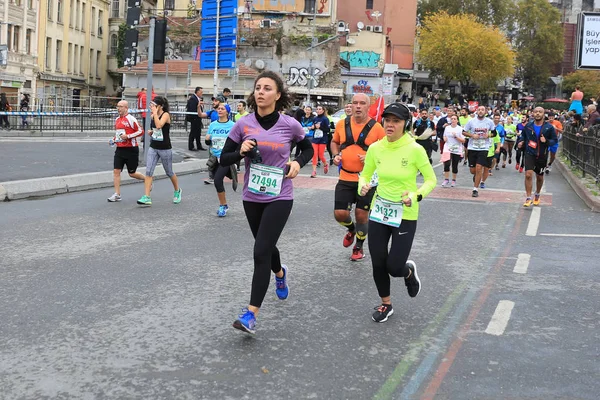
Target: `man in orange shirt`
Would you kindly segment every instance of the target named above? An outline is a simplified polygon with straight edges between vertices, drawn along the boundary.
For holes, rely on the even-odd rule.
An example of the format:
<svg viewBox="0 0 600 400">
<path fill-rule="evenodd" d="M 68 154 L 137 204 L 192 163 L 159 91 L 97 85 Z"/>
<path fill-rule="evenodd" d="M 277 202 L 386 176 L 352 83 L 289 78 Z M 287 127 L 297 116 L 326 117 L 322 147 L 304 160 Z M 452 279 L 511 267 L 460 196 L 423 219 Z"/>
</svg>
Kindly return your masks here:
<svg viewBox="0 0 600 400">
<path fill-rule="evenodd" d="M 349 247 L 353 245 L 356 237 L 356 243 L 352 251 L 351 261 L 359 261 L 364 258 L 363 245 L 367 235 L 370 206 L 376 188 L 374 187 L 364 196 L 358 195 L 358 187 L 359 173 L 363 170 L 365 156 L 369 145 L 383 138 L 385 134 L 383 128 L 379 123 L 368 116 L 370 100 L 366 94 L 355 94 L 352 101 L 352 116 L 338 121 L 331 144 L 332 151 L 335 156 L 332 162 L 340 167 L 340 178 L 335 189 L 334 215 L 337 222 L 348 229 L 343 241 L 344 247 Z M 352 219 L 350 212 L 353 204 L 356 204 L 355 211 L 356 224 Z"/>
<path fill-rule="evenodd" d="M 561 139 L 563 128 L 562 123 L 555 119 L 556 116 L 553 111 L 550 111 L 548 115 L 548 122 L 554 126 L 558 140 L 554 145 L 549 147 L 550 159 L 545 171 L 548 175 L 551 171 L 551 166 L 555 159 L 559 144 L 559 140 Z"/>
</svg>

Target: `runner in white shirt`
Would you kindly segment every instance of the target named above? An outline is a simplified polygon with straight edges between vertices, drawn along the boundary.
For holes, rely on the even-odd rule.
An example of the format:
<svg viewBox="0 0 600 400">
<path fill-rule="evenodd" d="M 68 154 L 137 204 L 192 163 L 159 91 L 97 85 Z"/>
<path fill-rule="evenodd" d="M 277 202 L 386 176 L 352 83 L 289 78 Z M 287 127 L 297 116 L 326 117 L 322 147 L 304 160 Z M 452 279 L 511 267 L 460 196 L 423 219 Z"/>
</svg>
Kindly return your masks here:
<svg viewBox="0 0 600 400">
<path fill-rule="evenodd" d="M 469 138 L 468 149 L 468 160 L 471 174 L 474 176 L 474 184 L 472 197 L 478 197 L 478 189 L 480 185 L 484 168 L 487 168 L 488 162 L 487 157 L 489 149 L 492 144 L 492 137 L 496 136 L 495 126 L 492 120 L 486 117 L 486 108 L 483 106 L 479 106 L 476 113 L 477 117 L 470 120 L 464 128 L 464 135 Z"/>
<path fill-rule="evenodd" d="M 444 136 L 445 147 L 441 159 L 444 163 L 444 180 L 441 187 L 455 187 L 458 170 L 458 166 L 463 155 L 463 153 L 465 138 L 463 134 L 463 128 L 458 125 L 458 117 L 454 114 L 450 119 L 451 124 L 445 127 Z M 450 167 L 452 167 L 452 181 L 449 182 Z"/>
</svg>

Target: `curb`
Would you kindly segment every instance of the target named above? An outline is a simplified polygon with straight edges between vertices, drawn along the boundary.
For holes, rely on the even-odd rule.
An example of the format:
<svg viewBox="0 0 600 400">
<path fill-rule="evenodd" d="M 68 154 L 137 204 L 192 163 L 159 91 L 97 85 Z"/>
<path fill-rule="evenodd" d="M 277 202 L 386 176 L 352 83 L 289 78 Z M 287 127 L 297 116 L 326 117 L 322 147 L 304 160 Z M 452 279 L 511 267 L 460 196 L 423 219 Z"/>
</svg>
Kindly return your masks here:
<svg viewBox="0 0 600 400">
<path fill-rule="evenodd" d="M 109 187 L 113 186 L 113 171 L 98 172 L 52 177 L 25 180 L 4 182 L 0 182 L 0 201 L 7 201 L 46 196 Z M 186 175 L 206 171 L 206 159 L 187 161 L 173 164 L 173 171 L 178 175 Z M 154 177 L 156 179 L 163 179 L 167 177 L 161 164 L 156 166 Z M 142 182 L 130 177 L 126 174 L 121 180 L 121 185 L 137 183 Z M 145 167 L 138 168 L 137 172 L 145 174 Z"/>
<path fill-rule="evenodd" d="M 558 169 L 569 184 L 576 193 L 585 203 L 593 212 L 600 212 L 600 200 L 596 199 L 585 186 L 581 182 L 579 178 L 573 174 L 568 166 L 564 165 L 562 161 L 557 157 L 555 160 L 555 164 L 558 168 Z"/>
</svg>

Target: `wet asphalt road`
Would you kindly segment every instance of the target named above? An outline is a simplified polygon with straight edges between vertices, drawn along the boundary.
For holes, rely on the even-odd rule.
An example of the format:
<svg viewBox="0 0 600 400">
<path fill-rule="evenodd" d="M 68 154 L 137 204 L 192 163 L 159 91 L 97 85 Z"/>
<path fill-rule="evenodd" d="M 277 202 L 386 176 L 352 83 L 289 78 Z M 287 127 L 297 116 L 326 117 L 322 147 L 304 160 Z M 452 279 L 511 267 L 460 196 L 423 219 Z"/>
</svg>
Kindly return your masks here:
<svg viewBox="0 0 600 400">
<path fill-rule="evenodd" d="M 461 167 L 456 189 L 437 188 L 423 203 L 411 257 L 418 265 L 423 288 L 418 298 L 409 299 L 402 281 L 393 280 L 392 299 L 396 313 L 385 324 L 375 324 L 369 316 L 379 301 L 371 275 L 370 258 L 353 264 L 341 243 L 344 232 L 332 219 L 334 178 L 309 179 L 307 167 L 296 180 L 294 210 L 279 243 L 284 263 L 289 264 L 291 296 L 286 302 L 278 301 L 271 285 L 253 337 L 230 328 L 238 312 L 249 301 L 253 241 L 241 206 L 241 196 L 226 185 L 231 210 L 225 219 L 216 218 L 217 201 L 214 187 L 204 185 L 200 174 L 182 177 L 183 203 L 173 206 L 169 181 L 155 183 L 152 208 L 140 209 L 134 202 L 143 192 L 140 184 L 124 186 L 122 203 L 107 203 L 111 190 L 99 190 L 0 204 L 0 237 L 3 247 L 0 265 L 0 386 L 3 399 L 460 399 L 597 399 L 600 392 L 600 263 L 597 255 L 600 237 L 548 236 L 558 234 L 600 235 L 600 214 L 591 214 L 559 174 L 550 174 L 540 209 L 540 223 L 532 236 L 526 236 L 534 211 L 522 209 L 522 176 L 511 168 L 496 172 L 478 199 L 471 199 L 467 167 Z M 514 305 L 501 334 L 486 333 L 499 303 Z M 513 272 L 520 254 L 531 256 L 526 273 Z"/>
</svg>

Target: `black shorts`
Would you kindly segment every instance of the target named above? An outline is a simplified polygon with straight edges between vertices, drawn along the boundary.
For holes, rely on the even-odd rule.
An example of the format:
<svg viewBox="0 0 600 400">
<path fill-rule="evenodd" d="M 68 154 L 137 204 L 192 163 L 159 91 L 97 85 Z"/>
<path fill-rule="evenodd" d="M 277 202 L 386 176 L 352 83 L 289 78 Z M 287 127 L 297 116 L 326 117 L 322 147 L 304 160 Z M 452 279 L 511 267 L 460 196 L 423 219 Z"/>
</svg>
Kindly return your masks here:
<svg viewBox="0 0 600 400">
<path fill-rule="evenodd" d="M 493 161 L 495 157 L 496 159 L 496 155 L 492 156 L 487 158 L 487 162 L 486 167 L 491 169 L 493 165 Z"/>
<path fill-rule="evenodd" d="M 335 188 L 334 210 L 351 210 L 352 204 L 356 203 L 356 209 L 361 209 L 367 211 L 369 211 L 376 188 L 372 188 L 365 197 L 358 194 L 358 182 L 343 181 L 339 180 Z"/>
<path fill-rule="evenodd" d="M 526 153 L 524 155 L 524 167 L 525 171 L 533 170 L 535 174 L 543 176 L 547 165 L 547 156 L 539 158 L 533 155 Z"/>
<path fill-rule="evenodd" d="M 467 138 L 465 138 L 465 142 L 463 144 L 465 149 L 468 149 L 468 145 L 469 139 Z"/>
<path fill-rule="evenodd" d="M 488 150 L 469 150 L 468 153 L 468 163 L 470 168 L 474 168 L 478 163 L 478 165 L 487 166 L 488 162 L 487 158 Z"/>
<path fill-rule="evenodd" d="M 128 148 L 122 147 L 118 147 L 115 151 L 114 160 L 114 168 L 122 171 L 125 165 L 127 165 L 127 170 L 130 174 L 136 172 L 138 166 L 139 152 L 139 147 L 132 147 Z"/>
</svg>

